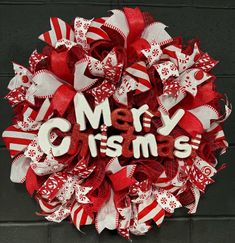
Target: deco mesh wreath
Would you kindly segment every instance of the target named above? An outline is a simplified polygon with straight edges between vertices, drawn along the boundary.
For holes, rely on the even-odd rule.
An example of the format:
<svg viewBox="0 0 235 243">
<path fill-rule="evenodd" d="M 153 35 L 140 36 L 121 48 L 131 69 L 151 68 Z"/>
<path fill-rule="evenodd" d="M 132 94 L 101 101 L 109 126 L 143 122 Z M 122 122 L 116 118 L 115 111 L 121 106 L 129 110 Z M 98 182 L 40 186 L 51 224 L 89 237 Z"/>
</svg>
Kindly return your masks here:
<svg viewBox="0 0 235 243">
<path fill-rule="evenodd" d="M 201 195 L 205 190 L 206 186 L 214 182 L 212 178 L 217 173 L 215 151 L 225 152 L 227 145 L 222 128 L 223 123 L 231 111 L 226 98 L 215 90 L 215 78 L 210 71 L 218 63 L 199 48 L 199 41 L 193 40 L 184 46 L 180 37 L 172 38 L 165 30 L 166 25 L 155 21 L 151 15 L 138 9 L 125 8 L 122 10 L 112 10 L 110 17 L 96 18 L 89 20 L 77 16 L 71 26 L 57 17 L 50 18 L 51 30 L 38 37 L 48 45 L 39 53 L 35 50 L 29 58 L 29 68 L 13 63 L 15 74 L 8 87 L 10 91 L 6 96 L 15 112 L 13 124 L 4 131 L 3 138 L 13 160 L 10 177 L 13 182 L 25 184 L 30 195 L 35 197 L 41 209 L 40 215 L 44 215 L 48 221 L 59 222 L 68 217 L 79 231 L 82 225 L 94 224 L 99 234 L 104 228 L 115 229 L 125 238 L 129 238 L 131 233 L 137 235 L 145 234 L 154 223 L 159 227 L 165 218 L 172 215 L 175 209 L 182 207 L 188 208 L 190 214 L 195 213 Z M 221 106 L 221 99 L 225 102 L 224 110 Z"/>
</svg>

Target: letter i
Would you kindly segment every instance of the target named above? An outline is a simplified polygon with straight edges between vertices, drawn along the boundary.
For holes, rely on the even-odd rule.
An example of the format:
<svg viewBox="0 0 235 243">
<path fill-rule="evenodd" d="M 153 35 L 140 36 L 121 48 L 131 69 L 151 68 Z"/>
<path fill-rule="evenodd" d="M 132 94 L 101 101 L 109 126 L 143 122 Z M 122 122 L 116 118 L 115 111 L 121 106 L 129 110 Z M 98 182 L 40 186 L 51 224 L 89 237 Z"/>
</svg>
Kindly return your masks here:
<svg viewBox="0 0 235 243">
<path fill-rule="evenodd" d="M 195 154 L 196 150 L 198 150 L 199 147 L 201 142 L 202 135 L 201 134 L 197 134 L 194 138 L 191 139 L 190 143 L 192 147 L 192 153 Z"/>
<path fill-rule="evenodd" d="M 157 116 L 158 117 L 160 116 L 160 112 L 159 111 L 155 112 L 150 111 L 150 109 L 149 109 L 144 113 L 143 118 L 143 128 L 145 132 L 149 132 L 151 127 L 151 120 L 152 118 Z"/>
<path fill-rule="evenodd" d="M 154 115 L 148 110 L 149 111 L 146 111 L 143 117 L 143 127 L 145 132 L 149 132 L 150 131 L 151 123 L 151 119 Z"/>
<path fill-rule="evenodd" d="M 101 138 L 100 149 L 101 155 L 103 158 L 106 154 L 107 144 L 107 126 L 104 124 L 100 126 L 101 132 Z"/>
</svg>

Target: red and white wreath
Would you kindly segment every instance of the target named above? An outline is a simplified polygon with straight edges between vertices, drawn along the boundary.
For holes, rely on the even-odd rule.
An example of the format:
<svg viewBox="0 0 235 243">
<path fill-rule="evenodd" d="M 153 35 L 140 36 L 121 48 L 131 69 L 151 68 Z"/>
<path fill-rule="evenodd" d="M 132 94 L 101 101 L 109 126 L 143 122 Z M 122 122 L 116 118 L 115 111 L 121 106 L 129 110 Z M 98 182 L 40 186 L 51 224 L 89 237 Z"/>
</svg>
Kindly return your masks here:
<svg viewBox="0 0 235 243">
<path fill-rule="evenodd" d="M 15 75 L 10 81 L 8 87 L 10 91 L 6 96 L 15 112 L 13 124 L 4 131 L 3 138 L 13 160 L 10 178 L 15 183 L 25 183 L 28 193 L 36 199 L 41 209 L 38 214 L 45 216 L 47 220 L 59 223 L 67 217 L 80 230 L 83 225 L 94 224 L 99 234 L 105 229 L 115 230 L 129 240 L 130 234 L 143 235 L 155 224 L 159 227 L 165 218 L 171 216 L 177 208 L 184 207 L 188 209 L 190 214 L 195 213 L 201 196 L 207 186 L 215 181 L 211 178 L 217 173 L 215 151 L 225 152 L 228 145 L 224 137 L 223 123 L 232 111 L 226 97 L 215 90 L 215 77 L 210 71 L 217 63 L 210 55 L 202 51 L 197 40 L 191 40 L 185 46 L 180 37 L 172 38 L 165 30 L 166 26 L 153 18 L 149 13 L 141 12 L 139 8 L 125 8 L 121 10 L 112 10 L 110 17 L 87 19 L 76 17 L 71 25 L 56 17 L 50 19 L 51 30 L 40 35 L 39 39 L 47 44 L 40 53 L 36 49 L 29 58 L 28 68 L 13 62 Z M 220 101 L 224 101 L 223 108 Z"/>
</svg>

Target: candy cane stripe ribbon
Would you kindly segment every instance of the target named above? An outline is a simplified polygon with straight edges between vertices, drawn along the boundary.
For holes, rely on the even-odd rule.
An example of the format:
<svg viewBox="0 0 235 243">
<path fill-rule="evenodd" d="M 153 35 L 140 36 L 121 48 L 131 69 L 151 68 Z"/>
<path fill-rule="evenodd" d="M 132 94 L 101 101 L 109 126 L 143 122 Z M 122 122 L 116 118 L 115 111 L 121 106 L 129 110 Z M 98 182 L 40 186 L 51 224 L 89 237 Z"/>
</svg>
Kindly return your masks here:
<svg viewBox="0 0 235 243">
<path fill-rule="evenodd" d="M 11 157 L 14 157 L 25 149 L 35 137 L 37 132 L 35 131 L 31 131 L 25 132 L 21 130 L 16 126 L 13 126 L 15 125 L 9 127 L 3 132 L 2 136 L 7 148 L 9 149 Z"/>
<path fill-rule="evenodd" d="M 157 225 L 159 227 L 164 219 L 165 215 L 165 210 L 159 205 L 155 199 L 151 199 L 151 198 L 139 205 L 138 214 L 138 219 L 140 223 L 146 222 L 147 221 L 151 219 L 153 219 Z"/>
<path fill-rule="evenodd" d="M 134 64 L 130 67 L 126 69 L 127 74 L 128 73 L 137 79 L 137 81 L 138 85 L 135 93 L 138 94 L 142 92 L 148 91 L 151 87 L 151 85 L 149 77 L 147 72 L 147 68 L 145 62 L 141 61 Z"/>
<path fill-rule="evenodd" d="M 71 26 L 62 20 L 56 17 L 51 17 L 50 20 L 51 30 L 40 35 L 38 38 L 43 41 L 54 47 L 55 47 L 57 42 L 63 38 L 68 39 L 66 40 L 74 41 L 74 31 L 73 31 Z"/>
<path fill-rule="evenodd" d="M 86 34 L 88 44 L 90 44 L 95 41 L 98 40 L 109 40 L 109 37 L 105 31 L 101 28 L 107 19 L 108 18 L 102 17 L 104 18 L 97 18 L 92 21 L 89 28 L 87 33 Z"/>
<path fill-rule="evenodd" d="M 82 205 L 76 202 L 75 201 L 71 208 L 71 218 L 74 224 L 79 231 L 81 225 L 86 225 L 93 224 L 94 222 L 94 221 L 85 211 Z"/>
<path fill-rule="evenodd" d="M 49 214 L 54 212 L 59 208 L 60 204 L 60 203 L 61 202 L 57 201 L 48 202 L 37 196 L 35 197 L 38 202 L 41 209 L 42 209 L 43 213 Z"/>
</svg>

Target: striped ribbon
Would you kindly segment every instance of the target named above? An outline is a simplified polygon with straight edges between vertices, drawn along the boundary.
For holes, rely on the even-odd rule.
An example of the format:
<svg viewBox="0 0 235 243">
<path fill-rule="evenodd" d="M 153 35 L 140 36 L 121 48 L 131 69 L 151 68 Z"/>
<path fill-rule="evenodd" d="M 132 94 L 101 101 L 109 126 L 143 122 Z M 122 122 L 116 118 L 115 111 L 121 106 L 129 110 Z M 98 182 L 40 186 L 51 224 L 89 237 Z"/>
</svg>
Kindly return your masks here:
<svg viewBox="0 0 235 243">
<path fill-rule="evenodd" d="M 38 37 L 39 39 L 54 47 L 56 46 L 57 41 L 58 41 L 64 38 L 68 40 L 73 41 L 75 40 L 75 37 L 74 32 L 71 26 L 67 23 L 60 19 L 56 17 L 51 17 L 50 20 L 51 30 L 42 34 Z"/>
<path fill-rule="evenodd" d="M 73 205 L 71 206 L 71 210 L 70 215 L 73 223 L 79 231 L 81 225 L 89 225 L 94 223 L 94 221 L 93 217 L 92 217 L 86 213 L 82 205 L 74 201 Z"/>
</svg>

